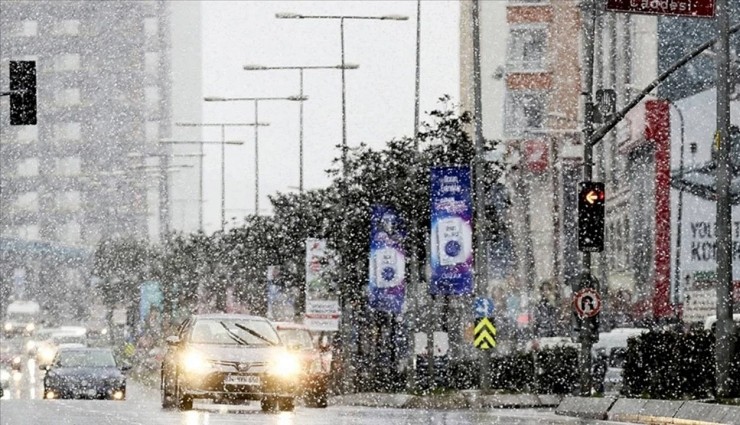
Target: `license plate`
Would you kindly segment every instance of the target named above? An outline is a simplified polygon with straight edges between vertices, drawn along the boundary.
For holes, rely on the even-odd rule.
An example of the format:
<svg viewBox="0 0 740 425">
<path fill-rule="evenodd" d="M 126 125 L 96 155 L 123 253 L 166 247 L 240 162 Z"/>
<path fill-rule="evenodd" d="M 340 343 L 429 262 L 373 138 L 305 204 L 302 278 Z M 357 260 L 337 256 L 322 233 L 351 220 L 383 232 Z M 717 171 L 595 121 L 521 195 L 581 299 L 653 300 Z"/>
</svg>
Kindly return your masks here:
<svg viewBox="0 0 740 425">
<path fill-rule="evenodd" d="M 229 385 L 260 385 L 260 377 L 256 375 L 229 375 L 224 379 L 224 384 Z"/>
</svg>

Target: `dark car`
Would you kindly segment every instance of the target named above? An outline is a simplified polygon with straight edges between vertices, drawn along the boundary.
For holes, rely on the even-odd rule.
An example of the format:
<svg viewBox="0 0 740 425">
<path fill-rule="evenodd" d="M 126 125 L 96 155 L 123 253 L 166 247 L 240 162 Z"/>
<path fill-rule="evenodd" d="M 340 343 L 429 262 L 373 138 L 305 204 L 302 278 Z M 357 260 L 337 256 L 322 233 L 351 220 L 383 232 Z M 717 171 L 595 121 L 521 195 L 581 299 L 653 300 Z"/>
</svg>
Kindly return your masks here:
<svg viewBox="0 0 740 425">
<path fill-rule="evenodd" d="M 78 398 L 124 400 L 126 395 L 126 378 L 123 372 L 128 370 L 128 365 L 119 367 L 116 362 L 112 350 L 107 348 L 78 348 L 60 348 L 57 352 L 52 363 L 41 367 L 46 373 L 43 380 L 44 390 L 43 394 L 45 399 L 57 399 Z"/>
<path fill-rule="evenodd" d="M 300 377 L 301 366 L 299 358 L 283 346 L 273 325 L 266 318 L 244 315 L 213 314 L 192 316 L 183 322 L 178 330 L 178 335 L 166 338 L 168 348 L 162 363 L 161 378 L 162 408 L 176 407 L 182 410 L 192 409 L 194 399 L 204 398 L 220 402 L 239 402 L 247 400 L 259 400 L 263 411 L 279 409 L 285 411 L 293 410 Z"/>
<path fill-rule="evenodd" d="M 327 407 L 327 391 L 330 374 L 330 365 L 331 361 L 327 346 L 323 351 L 318 345 L 308 328 L 300 324 L 285 322 L 275 323 L 279 335 L 283 343 L 290 350 L 295 352 L 301 358 L 302 371 L 300 385 L 300 392 L 307 407 L 314 407 L 323 408 Z"/>
</svg>

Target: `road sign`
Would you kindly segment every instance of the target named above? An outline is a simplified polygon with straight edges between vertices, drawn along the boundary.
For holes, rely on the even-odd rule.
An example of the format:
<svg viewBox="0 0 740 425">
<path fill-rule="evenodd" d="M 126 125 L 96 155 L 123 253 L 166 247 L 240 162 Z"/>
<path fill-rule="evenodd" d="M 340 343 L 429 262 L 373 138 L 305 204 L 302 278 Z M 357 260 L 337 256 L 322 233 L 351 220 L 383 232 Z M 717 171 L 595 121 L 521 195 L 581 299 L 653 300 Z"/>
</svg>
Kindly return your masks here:
<svg viewBox="0 0 740 425">
<path fill-rule="evenodd" d="M 474 346 L 479 349 L 486 350 L 496 346 L 496 342 L 495 338 L 496 334 L 496 329 L 493 323 L 493 318 L 484 317 L 476 320 L 474 331 Z"/>
<path fill-rule="evenodd" d="M 714 17 L 715 9 L 715 0 L 607 0 L 606 10 L 616 12 L 622 12 L 646 14 L 657 15 L 667 15 L 689 17 L 698 17 L 709 18 Z"/>
<path fill-rule="evenodd" d="M 574 297 L 574 306 L 577 314 L 582 318 L 594 317 L 600 312 L 601 304 L 601 299 L 597 291 L 592 288 L 584 288 L 576 293 Z"/>
<path fill-rule="evenodd" d="M 474 308 L 475 316 L 476 318 L 491 317 L 493 316 L 494 306 L 493 300 L 489 298 L 480 297 L 475 300 Z"/>
</svg>

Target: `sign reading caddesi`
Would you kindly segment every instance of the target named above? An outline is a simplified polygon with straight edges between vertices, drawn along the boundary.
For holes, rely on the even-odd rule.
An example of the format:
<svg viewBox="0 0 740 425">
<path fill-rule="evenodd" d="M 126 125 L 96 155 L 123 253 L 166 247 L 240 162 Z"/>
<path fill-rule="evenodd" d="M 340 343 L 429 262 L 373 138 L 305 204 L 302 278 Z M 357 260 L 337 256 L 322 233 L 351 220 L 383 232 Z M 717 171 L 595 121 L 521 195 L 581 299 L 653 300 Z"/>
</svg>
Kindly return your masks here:
<svg viewBox="0 0 740 425">
<path fill-rule="evenodd" d="M 431 270 L 430 293 L 434 295 L 461 295 L 473 293 L 472 209 L 470 167 L 436 167 L 431 169 Z"/>
<path fill-rule="evenodd" d="M 306 240 L 306 260 L 305 264 L 306 288 L 306 308 L 304 324 L 311 330 L 320 331 L 337 331 L 339 327 L 340 312 L 337 294 L 336 285 L 331 278 L 331 270 L 333 266 L 333 255 L 327 248 L 325 240 L 310 238 Z"/>
<path fill-rule="evenodd" d="M 606 10 L 617 12 L 626 12 L 646 14 L 679 16 L 690 17 L 713 17 L 715 9 L 715 0 L 607 0 L 606 6 Z"/>
<path fill-rule="evenodd" d="M 405 296 L 405 254 L 403 246 L 404 234 L 400 218 L 392 208 L 384 206 L 377 205 L 372 207 L 370 243 L 369 274 L 369 304 L 372 309 L 397 314 L 401 314 Z"/>
</svg>

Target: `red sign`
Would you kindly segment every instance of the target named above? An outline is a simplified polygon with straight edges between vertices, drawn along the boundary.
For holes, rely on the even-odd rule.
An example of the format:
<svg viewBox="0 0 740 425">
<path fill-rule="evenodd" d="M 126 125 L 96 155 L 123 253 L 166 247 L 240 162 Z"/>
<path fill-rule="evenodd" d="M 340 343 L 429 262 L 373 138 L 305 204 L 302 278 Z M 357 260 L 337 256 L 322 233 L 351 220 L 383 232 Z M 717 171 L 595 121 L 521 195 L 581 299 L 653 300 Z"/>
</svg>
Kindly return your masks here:
<svg viewBox="0 0 740 425">
<path fill-rule="evenodd" d="M 581 318 L 592 317 L 596 316 L 600 312 L 601 304 L 601 299 L 598 293 L 593 288 L 585 288 L 576 293 L 574 297 L 573 302 L 576 312 Z"/>
<path fill-rule="evenodd" d="M 549 147 L 546 142 L 539 140 L 528 140 L 523 142 L 524 157 L 526 165 L 529 171 L 539 173 L 546 171 L 548 166 L 548 161 Z"/>
<path fill-rule="evenodd" d="M 617 12 L 625 12 L 658 15 L 668 15 L 690 17 L 702 17 L 709 18 L 714 17 L 715 5 L 715 0 L 607 0 L 606 10 Z"/>
</svg>

